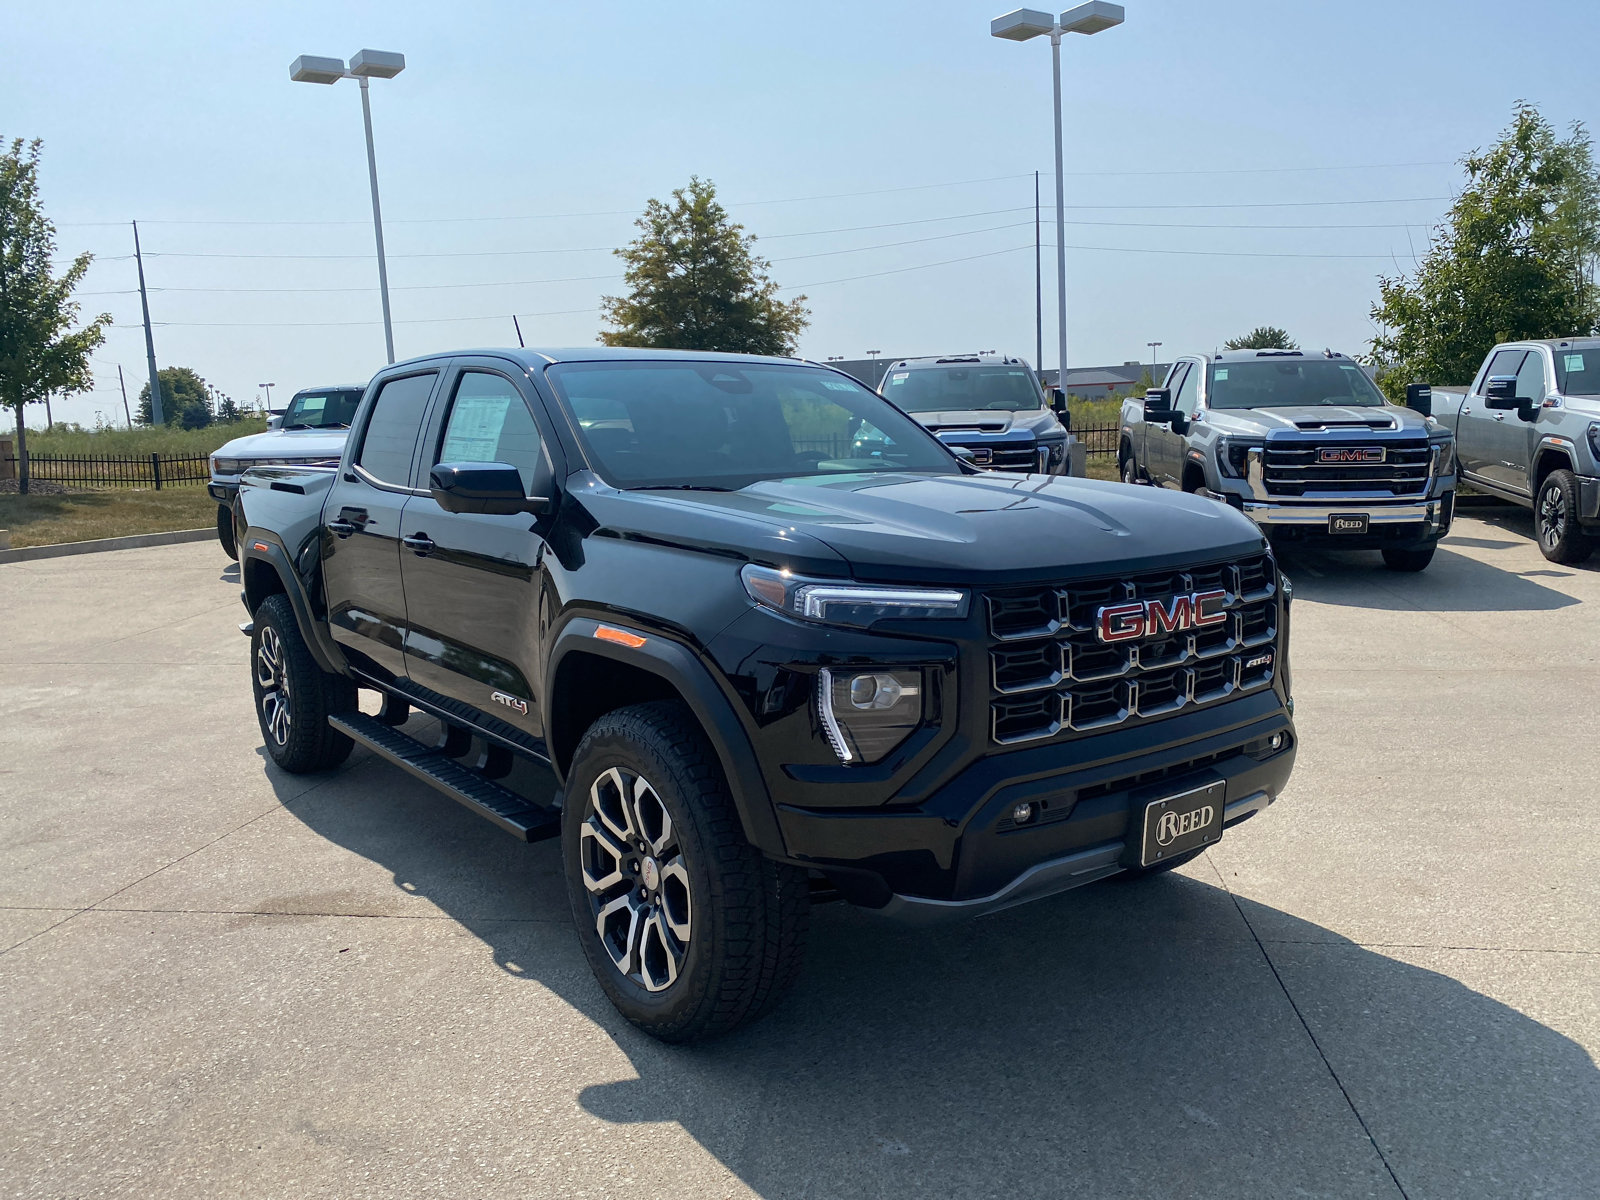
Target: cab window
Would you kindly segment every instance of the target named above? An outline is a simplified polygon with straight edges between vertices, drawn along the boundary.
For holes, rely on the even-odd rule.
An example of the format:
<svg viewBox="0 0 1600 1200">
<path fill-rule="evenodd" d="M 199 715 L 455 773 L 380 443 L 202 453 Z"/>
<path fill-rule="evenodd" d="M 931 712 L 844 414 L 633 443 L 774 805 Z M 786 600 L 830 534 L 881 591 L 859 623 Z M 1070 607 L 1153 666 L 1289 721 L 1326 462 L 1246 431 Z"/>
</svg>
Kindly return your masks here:
<svg viewBox="0 0 1600 1200">
<path fill-rule="evenodd" d="M 1191 365 L 1173 399 L 1173 410 L 1191 419 L 1195 413 L 1198 397 L 1198 383 L 1200 372 Z"/>
<path fill-rule="evenodd" d="M 525 495 L 531 488 L 542 445 L 539 431 L 521 394 L 510 381 L 499 375 L 480 371 L 464 371 L 458 380 L 434 463 L 503 463 L 516 467 L 522 479 Z"/>
<path fill-rule="evenodd" d="M 1537 351 L 1529 351 L 1518 371 L 1516 392 L 1518 399 L 1528 401 L 1536 404 L 1542 402 L 1546 394 L 1545 378 L 1542 354 Z"/>
<path fill-rule="evenodd" d="M 357 464 L 382 482 L 402 486 L 408 485 L 412 463 L 424 416 L 437 376 L 433 371 L 386 381 L 381 387 L 365 430 Z"/>
</svg>

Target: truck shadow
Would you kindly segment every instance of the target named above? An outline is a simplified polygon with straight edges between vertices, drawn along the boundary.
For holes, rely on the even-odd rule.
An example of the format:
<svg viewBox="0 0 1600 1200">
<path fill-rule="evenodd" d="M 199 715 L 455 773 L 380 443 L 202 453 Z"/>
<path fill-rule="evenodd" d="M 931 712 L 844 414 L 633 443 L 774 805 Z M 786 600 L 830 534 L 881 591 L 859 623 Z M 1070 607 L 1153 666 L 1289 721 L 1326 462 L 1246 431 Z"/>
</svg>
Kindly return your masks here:
<svg viewBox="0 0 1600 1200">
<path fill-rule="evenodd" d="M 1454 534 L 1440 545 L 1429 568 L 1419 573 L 1388 571 L 1377 551 L 1342 552 L 1286 546 L 1277 550 L 1279 564 L 1293 582 L 1296 598 L 1331 605 L 1389 611 L 1421 609 L 1438 612 L 1498 612 L 1555 610 L 1581 604 L 1581 600 L 1534 581 L 1530 576 L 1564 577 L 1575 568 L 1519 572 L 1450 550 Z M 1482 539 L 1462 539 L 1464 546 L 1516 550 L 1518 543 L 1489 543 Z"/>
<path fill-rule="evenodd" d="M 695 1048 L 663 1046 L 630 1028 L 603 998 L 572 935 L 557 843 L 521 844 L 385 764 L 360 762 L 286 808 L 319 836 L 387 869 L 396 888 L 427 899 L 476 937 L 503 972 L 541 984 L 606 1033 L 628 1057 L 635 1076 L 562 1095 L 529 1095 L 525 1111 L 559 1111 L 571 1101 L 617 1130 L 614 1167 L 631 1176 L 645 1145 L 623 1127 L 675 1122 L 754 1191 L 765 1197 L 1397 1195 L 1351 1103 L 1411 1195 L 1584 1195 L 1600 1175 L 1600 1073 L 1580 1044 L 1443 974 L 1368 950 L 1318 926 L 1229 895 L 1204 858 L 1184 874 L 1130 884 L 1115 881 L 937 933 L 894 928 L 840 904 L 815 909 L 810 957 L 801 985 L 771 1017 L 722 1041 Z M 537 1044 L 549 1029 L 486 1029 L 494 1045 Z M 511 1120 L 486 1106 L 482 1121 Z"/>
</svg>

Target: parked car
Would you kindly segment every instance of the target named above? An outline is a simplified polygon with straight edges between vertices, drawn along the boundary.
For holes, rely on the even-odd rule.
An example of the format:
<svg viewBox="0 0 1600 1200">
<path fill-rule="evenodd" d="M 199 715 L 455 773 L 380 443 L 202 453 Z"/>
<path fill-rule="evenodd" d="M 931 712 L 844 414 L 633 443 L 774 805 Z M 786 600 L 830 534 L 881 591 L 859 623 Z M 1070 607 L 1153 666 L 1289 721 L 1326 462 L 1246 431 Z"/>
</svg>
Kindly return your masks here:
<svg viewBox="0 0 1600 1200">
<path fill-rule="evenodd" d="M 1411 403 L 1421 402 L 1434 419 L 1455 433 L 1462 476 L 1473 488 L 1534 509 L 1538 545 L 1547 559 L 1571 565 L 1586 560 L 1600 544 L 1600 338 L 1571 338 L 1501 343 L 1490 350 L 1467 393 L 1414 387 Z"/>
<path fill-rule="evenodd" d="M 1124 480 L 1212 496 L 1252 518 L 1275 543 L 1316 543 L 1343 549 L 1378 549 L 1391 570 L 1420 571 L 1428 565 L 1454 517 L 1455 449 L 1451 430 L 1418 412 L 1388 403 L 1357 362 L 1335 351 L 1241 350 L 1178 358 L 1162 386 L 1122 405 L 1119 463 Z"/>
<path fill-rule="evenodd" d="M 257 467 L 241 477 L 242 567 L 256 709 L 268 755 L 291 773 L 331 769 L 358 743 L 523 839 L 562 838 L 567 886 L 582 946 L 604 990 L 625 1018 L 660 1039 L 685 1042 L 725 1031 L 770 1009 L 800 970 L 812 898 L 840 898 L 888 917 L 924 924 L 995 911 L 1118 873 L 1144 878 L 1187 861 L 1279 796 L 1296 756 L 1288 664 L 1289 592 L 1257 527 L 1212 501 L 1069 478 L 1009 477 L 972 468 L 917 423 L 842 372 L 792 359 L 604 348 L 496 351 L 420 358 L 382 370 L 369 387 L 338 468 Z M 504 785 L 516 757 L 548 765 L 559 784 L 558 811 Z M 875 436 L 872 455 L 821 457 L 813 442 L 847 446 L 864 430 Z M 442 722 L 436 745 L 398 729 L 414 709 Z M 379 715 L 358 712 L 357 688 L 381 694 Z"/>
<path fill-rule="evenodd" d="M 1059 388 L 1048 400 L 1032 367 L 1020 357 L 989 354 L 902 359 L 891 364 L 879 386 L 879 393 L 949 445 L 970 451 L 972 463 L 992 470 L 1084 476 L 1087 470 L 1084 449 L 1069 432 L 1070 416 Z"/>
<path fill-rule="evenodd" d="M 208 493 L 217 503 L 217 539 L 230 558 L 238 559 L 234 507 L 239 475 L 249 467 L 263 465 L 328 465 L 338 462 L 351 420 L 365 388 L 360 384 L 303 389 L 295 394 L 281 418 L 275 417 L 266 432 L 230 440 L 211 455 Z"/>
</svg>

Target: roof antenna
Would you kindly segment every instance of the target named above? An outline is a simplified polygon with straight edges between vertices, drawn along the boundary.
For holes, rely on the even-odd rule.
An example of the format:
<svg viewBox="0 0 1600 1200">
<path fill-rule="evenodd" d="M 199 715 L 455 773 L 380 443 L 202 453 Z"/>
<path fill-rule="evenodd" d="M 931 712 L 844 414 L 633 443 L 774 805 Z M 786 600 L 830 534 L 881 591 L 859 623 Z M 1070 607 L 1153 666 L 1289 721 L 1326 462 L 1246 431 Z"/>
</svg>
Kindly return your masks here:
<svg viewBox="0 0 1600 1200">
<path fill-rule="evenodd" d="M 1335 357 L 1334 352 L 1329 348 L 1325 347 L 1323 352 L 1326 358 L 1330 358 Z"/>
<path fill-rule="evenodd" d="M 520 324 L 515 314 L 511 314 L 518 339 L 519 347 L 525 348 L 525 344 L 520 329 Z"/>
</svg>

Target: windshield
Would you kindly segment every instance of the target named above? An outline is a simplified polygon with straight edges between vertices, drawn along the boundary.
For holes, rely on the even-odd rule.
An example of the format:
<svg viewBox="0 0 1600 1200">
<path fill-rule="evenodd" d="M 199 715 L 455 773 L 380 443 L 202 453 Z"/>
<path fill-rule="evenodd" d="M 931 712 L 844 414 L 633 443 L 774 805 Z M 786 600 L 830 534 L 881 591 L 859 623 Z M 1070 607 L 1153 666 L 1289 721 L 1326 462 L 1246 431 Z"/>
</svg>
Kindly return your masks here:
<svg viewBox="0 0 1600 1200">
<path fill-rule="evenodd" d="M 363 394 L 360 390 L 341 389 L 322 392 L 309 392 L 296 394 L 286 411 L 281 425 L 281 429 L 334 428 L 348 428 Z"/>
<path fill-rule="evenodd" d="M 930 434 L 861 385 L 834 372 L 813 368 L 743 363 L 647 361 L 557 364 L 546 374 L 576 420 L 590 458 L 603 477 L 618 486 L 736 489 L 763 479 L 885 471 L 958 475 L 960 466 Z"/>
<path fill-rule="evenodd" d="M 905 412 L 993 410 L 1004 411 L 1038 410 L 1044 407 L 1043 397 L 1029 370 L 1023 366 L 976 365 L 923 367 L 891 371 L 883 389 L 884 396 Z"/>
<path fill-rule="evenodd" d="M 1211 364 L 1208 376 L 1209 406 L 1214 409 L 1240 409 L 1311 406 L 1382 406 L 1386 401 L 1359 365 L 1346 360 L 1314 359 L 1265 359 Z"/>
<path fill-rule="evenodd" d="M 1554 354 L 1557 375 L 1558 391 L 1565 395 L 1580 396 L 1600 396 L 1600 346 L 1590 346 L 1581 351 L 1556 350 Z"/>
</svg>

